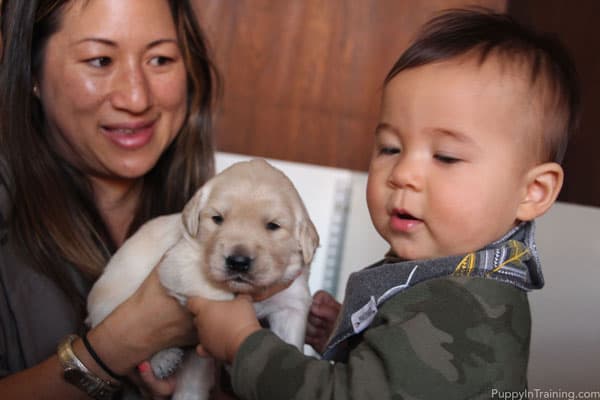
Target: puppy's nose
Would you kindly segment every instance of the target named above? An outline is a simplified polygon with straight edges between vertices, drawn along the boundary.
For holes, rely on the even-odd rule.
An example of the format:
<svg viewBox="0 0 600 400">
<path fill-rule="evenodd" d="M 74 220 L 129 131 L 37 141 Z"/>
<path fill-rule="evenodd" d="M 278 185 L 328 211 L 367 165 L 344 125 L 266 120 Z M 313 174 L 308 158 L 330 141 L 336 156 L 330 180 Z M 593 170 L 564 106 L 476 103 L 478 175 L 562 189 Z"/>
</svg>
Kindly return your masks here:
<svg viewBox="0 0 600 400">
<path fill-rule="evenodd" d="M 226 258 L 226 264 L 228 268 L 232 271 L 241 273 L 246 272 L 250 269 L 252 263 L 252 259 L 250 257 L 242 255 L 231 255 Z"/>
</svg>

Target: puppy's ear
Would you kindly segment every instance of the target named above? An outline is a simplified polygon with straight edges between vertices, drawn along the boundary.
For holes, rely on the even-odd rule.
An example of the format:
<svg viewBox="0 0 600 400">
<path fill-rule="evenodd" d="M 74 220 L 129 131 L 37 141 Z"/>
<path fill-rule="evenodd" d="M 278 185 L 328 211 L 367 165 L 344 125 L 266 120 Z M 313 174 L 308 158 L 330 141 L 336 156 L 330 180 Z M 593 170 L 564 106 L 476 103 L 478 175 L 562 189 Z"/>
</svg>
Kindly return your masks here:
<svg viewBox="0 0 600 400">
<path fill-rule="evenodd" d="M 201 211 L 206 204 L 211 190 L 211 183 L 209 180 L 202 188 L 198 190 L 185 206 L 182 213 L 182 220 L 185 228 L 192 237 L 196 237 L 198 235 L 199 227 L 199 219 Z"/>
<path fill-rule="evenodd" d="M 316 228 L 306 213 L 304 213 L 303 218 L 300 218 L 297 228 L 297 236 L 304 265 L 309 265 L 319 244 L 319 237 Z"/>
</svg>

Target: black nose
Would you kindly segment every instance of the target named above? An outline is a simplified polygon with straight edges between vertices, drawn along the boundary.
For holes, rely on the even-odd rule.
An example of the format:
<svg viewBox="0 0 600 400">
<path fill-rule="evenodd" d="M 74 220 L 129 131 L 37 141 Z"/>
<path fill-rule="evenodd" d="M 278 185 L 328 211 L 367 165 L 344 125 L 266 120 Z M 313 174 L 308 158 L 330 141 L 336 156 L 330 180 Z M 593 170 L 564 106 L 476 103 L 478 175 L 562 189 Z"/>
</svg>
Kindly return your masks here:
<svg viewBox="0 0 600 400">
<path fill-rule="evenodd" d="M 252 259 L 250 257 L 242 255 L 232 255 L 227 257 L 226 258 L 226 264 L 228 268 L 232 271 L 236 272 L 241 273 L 247 272 L 250 268 L 252 263 Z"/>
</svg>

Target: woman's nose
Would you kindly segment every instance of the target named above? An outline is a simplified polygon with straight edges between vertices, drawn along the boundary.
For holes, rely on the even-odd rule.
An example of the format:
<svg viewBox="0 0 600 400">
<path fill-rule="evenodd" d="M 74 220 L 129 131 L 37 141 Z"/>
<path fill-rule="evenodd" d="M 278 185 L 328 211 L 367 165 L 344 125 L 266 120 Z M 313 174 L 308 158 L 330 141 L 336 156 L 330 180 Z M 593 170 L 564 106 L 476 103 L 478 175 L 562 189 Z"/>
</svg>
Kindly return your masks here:
<svg viewBox="0 0 600 400">
<path fill-rule="evenodd" d="M 152 105 L 152 94 L 149 80 L 141 66 L 135 65 L 124 68 L 117 76 L 114 85 L 111 97 L 111 102 L 114 107 L 121 110 L 136 114 L 141 114 L 148 110 Z"/>
<path fill-rule="evenodd" d="M 413 157 L 401 156 L 398 159 L 390 172 L 388 179 L 389 184 L 395 187 L 417 191 L 421 190 L 423 185 L 424 169 L 424 165 L 418 159 Z"/>
</svg>

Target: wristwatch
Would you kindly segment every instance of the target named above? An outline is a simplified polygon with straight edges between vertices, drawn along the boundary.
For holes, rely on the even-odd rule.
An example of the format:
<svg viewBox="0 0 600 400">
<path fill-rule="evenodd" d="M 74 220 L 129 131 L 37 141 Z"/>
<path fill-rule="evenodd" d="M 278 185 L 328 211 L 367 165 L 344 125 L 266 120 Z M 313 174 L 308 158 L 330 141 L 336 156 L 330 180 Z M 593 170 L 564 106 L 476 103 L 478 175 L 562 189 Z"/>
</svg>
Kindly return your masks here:
<svg viewBox="0 0 600 400">
<path fill-rule="evenodd" d="M 80 389 L 93 398 L 97 400 L 110 400 L 121 388 L 120 384 L 110 382 L 99 377 L 90 371 L 73 352 L 72 342 L 79 337 L 76 335 L 69 335 L 62 340 L 58 347 L 57 352 L 58 358 L 63 368 L 63 376 L 66 381 Z"/>
</svg>

